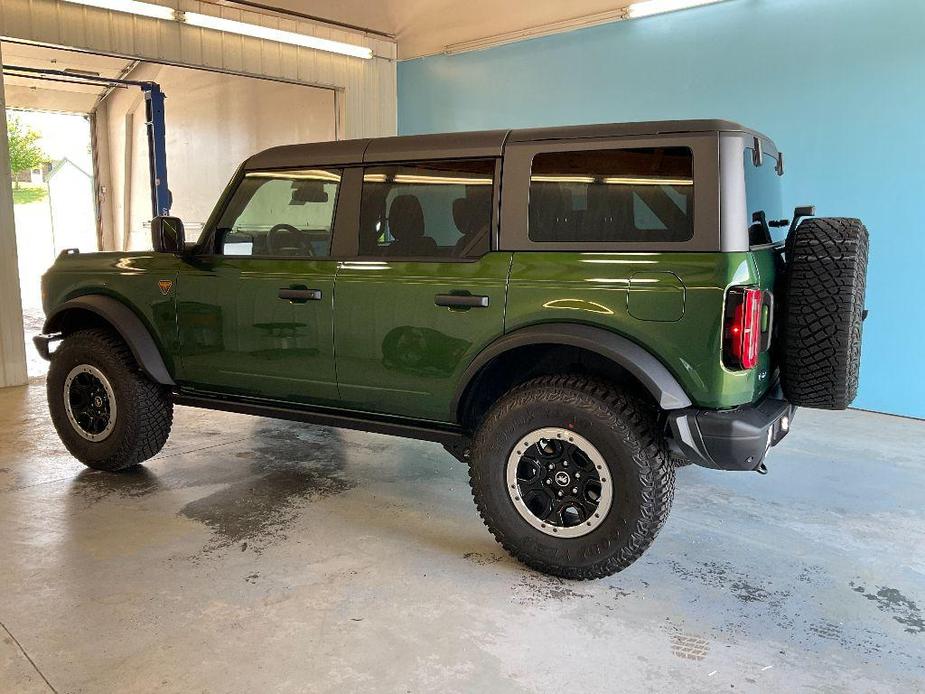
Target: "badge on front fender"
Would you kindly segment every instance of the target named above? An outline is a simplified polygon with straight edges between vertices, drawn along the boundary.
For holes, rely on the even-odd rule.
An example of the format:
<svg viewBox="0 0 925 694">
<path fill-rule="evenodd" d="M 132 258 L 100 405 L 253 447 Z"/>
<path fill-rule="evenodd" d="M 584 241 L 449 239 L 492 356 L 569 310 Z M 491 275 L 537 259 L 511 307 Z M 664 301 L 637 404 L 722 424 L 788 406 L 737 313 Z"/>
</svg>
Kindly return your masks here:
<svg viewBox="0 0 925 694">
<path fill-rule="evenodd" d="M 162 294 L 162 295 L 166 296 L 170 291 L 173 285 L 173 281 L 168 279 L 162 279 L 158 281 L 158 286 Z"/>
</svg>

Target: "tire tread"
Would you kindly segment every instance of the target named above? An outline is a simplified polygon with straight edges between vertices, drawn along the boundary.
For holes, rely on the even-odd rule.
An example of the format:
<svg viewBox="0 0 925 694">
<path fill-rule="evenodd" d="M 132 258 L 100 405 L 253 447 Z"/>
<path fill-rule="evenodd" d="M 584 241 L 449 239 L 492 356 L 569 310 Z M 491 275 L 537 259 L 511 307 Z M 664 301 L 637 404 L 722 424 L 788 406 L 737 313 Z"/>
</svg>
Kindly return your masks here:
<svg viewBox="0 0 925 694">
<path fill-rule="evenodd" d="M 114 452 L 102 459 L 88 457 L 81 448 L 82 441 L 75 447 L 70 441 L 68 436 L 62 433 L 62 427 L 71 427 L 66 417 L 57 416 L 53 407 L 52 416 L 64 444 L 73 455 L 90 467 L 111 472 L 124 470 L 133 467 L 157 454 L 162 448 L 170 434 L 173 418 L 173 405 L 164 388 L 150 380 L 140 371 L 130 350 L 121 338 L 110 330 L 95 328 L 77 331 L 67 336 L 52 357 L 53 361 L 61 359 L 66 362 L 70 351 L 78 348 L 83 350 L 88 346 L 109 358 L 117 365 L 116 373 L 106 375 L 111 379 L 121 379 L 129 394 L 130 403 L 119 403 L 118 417 L 125 418 L 120 441 Z M 49 400 L 60 397 L 60 393 L 52 392 L 52 384 L 49 378 L 48 394 Z"/>
<path fill-rule="evenodd" d="M 482 467 L 477 464 L 470 465 L 470 487 L 480 516 L 494 537 L 512 557 L 541 572 L 570 579 L 585 580 L 601 578 L 623 570 L 639 558 L 650 546 L 667 519 L 673 499 L 675 472 L 657 425 L 657 411 L 655 407 L 622 392 L 605 382 L 579 375 L 554 375 L 537 378 L 514 388 L 495 404 L 476 433 L 472 448 L 474 459 L 486 447 L 487 439 L 495 433 L 495 426 L 508 410 L 542 401 L 559 401 L 588 412 L 594 416 L 611 420 L 615 433 L 627 441 L 635 441 L 636 454 L 631 458 L 642 489 L 640 515 L 627 541 L 590 566 L 572 567 L 548 561 L 527 551 L 521 543 L 504 533 L 480 490 L 487 484 Z"/>
</svg>

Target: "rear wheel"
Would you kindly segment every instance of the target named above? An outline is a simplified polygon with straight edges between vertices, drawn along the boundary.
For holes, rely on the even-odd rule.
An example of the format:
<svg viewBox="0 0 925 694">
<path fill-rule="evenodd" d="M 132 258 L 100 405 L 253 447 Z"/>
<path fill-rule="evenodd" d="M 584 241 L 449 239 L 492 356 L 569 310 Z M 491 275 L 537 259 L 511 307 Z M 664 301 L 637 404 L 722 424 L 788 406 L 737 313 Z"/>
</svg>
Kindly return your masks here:
<svg viewBox="0 0 925 694">
<path fill-rule="evenodd" d="M 473 443 L 470 473 L 472 490 L 480 514 L 493 535 L 513 557 L 540 571 L 565 578 L 588 579 L 606 576 L 628 567 L 648 548 L 667 518 L 673 496 L 674 470 L 658 432 L 655 409 L 603 383 L 577 376 L 554 376 L 535 379 L 511 391 L 493 407 L 478 430 Z"/>
<path fill-rule="evenodd" d="M 173 406 L 165 389 L 142 374 L 125 344 L 112 332 L 99 329 L 77 331 L 67 336 L 53 355 L 46 383 L 49 407 L 55 428 L 68 451 L 87 466 L 95 469 L 114 471 L 130 468 L 157 454 L 168 438 L 172 422 Z"/>
</svg>

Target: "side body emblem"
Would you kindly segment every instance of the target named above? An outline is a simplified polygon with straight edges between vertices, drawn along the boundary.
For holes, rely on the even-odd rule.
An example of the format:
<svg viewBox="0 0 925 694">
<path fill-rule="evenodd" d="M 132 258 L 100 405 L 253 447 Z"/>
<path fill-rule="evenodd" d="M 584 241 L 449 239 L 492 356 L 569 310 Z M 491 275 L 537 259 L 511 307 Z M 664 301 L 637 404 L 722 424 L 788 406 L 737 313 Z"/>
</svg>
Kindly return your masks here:
<svg viewBox="0 0 925 694">
<path fill-rule="evenodd" d="M 158 286 L 162 294 L 162 295 L 166 296 L 170 291 L 173 284 L 172 280 L 163 279 L 158 281 Z"/>
</svg>

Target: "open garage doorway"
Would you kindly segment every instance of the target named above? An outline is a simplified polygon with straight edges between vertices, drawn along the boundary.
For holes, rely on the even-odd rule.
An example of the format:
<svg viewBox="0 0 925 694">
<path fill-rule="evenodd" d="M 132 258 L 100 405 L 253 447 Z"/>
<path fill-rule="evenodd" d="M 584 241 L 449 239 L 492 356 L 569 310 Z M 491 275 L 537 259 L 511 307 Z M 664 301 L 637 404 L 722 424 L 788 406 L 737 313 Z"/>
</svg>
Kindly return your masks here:
<svg viewBox="0 0 925 694">
<path fill-rule="evenodd" d="M 79 83 L 81 77 L 157 82 L 166 96 L 166 146 L 168 181 L 172 196 L 171 214 L 184 219 L 188 238 L 195 238 L 240 162 L 257 151 L 278 145 L 337 139 L 337 106 L 334 90 L 244 76 L 2 41 L 3 65 L 69 73 L 42 79 L 5 71 L 4 80 L 8 121 L 39 134 L 37 142 L 45 156 L 43 164 L 15 174 L 22 189 L 14 195 L 21 293 L 29 377 L 43 376 L 48 366 L 35 351 L 30 339 L 41 330 L 44 320 L 40 296 L 40 276 L 64 248 L 79 248 L 81 252 L 150 250 L 150 223 L 152 212 L 145 99 L 138 87 Z"/>
</svg>

